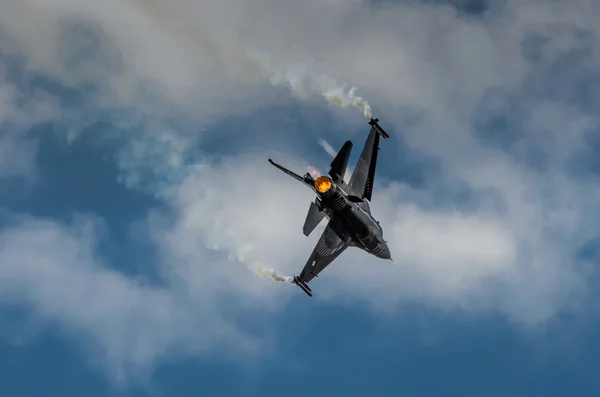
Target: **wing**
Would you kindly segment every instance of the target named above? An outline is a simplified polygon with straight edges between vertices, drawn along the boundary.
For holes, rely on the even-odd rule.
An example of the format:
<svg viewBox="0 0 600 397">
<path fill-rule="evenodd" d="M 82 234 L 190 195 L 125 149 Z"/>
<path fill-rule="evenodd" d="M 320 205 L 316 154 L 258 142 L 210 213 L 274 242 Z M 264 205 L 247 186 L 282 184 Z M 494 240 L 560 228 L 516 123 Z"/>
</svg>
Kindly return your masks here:
<svg viewBox="0 0 600 397">
<path fill-rule="evenodd" d="M 376 168 L 380 137 L 383 136 L 385 140 L 390 136 L 378 125 L 378 119 L 372 119 L 369 123 L 372 127 L 367 138 L 359 159 L 348 184 L 354 193 L 361 198 L 371 201 Z"/>
<path fill-rule="evenodd" d="M 272 159 L 268 159 L 269 163 L 271 164 L 283 172 L 314 190 L 314 184 L 313 186 L 314 180 L 309 176 L 311 175 L 307 174 L 303 177 L 278 164 L 273 161 Z"/>
<path fill-rule="evenodd" d="M 334 231 L 332 227 L 332 221 L 330 221 L 318 241 L 299 277 L 303 281 L 307 283 L 315 277 L 343 252 L 349 245 L 349 244 L 343 241 Z"/>
</svg>

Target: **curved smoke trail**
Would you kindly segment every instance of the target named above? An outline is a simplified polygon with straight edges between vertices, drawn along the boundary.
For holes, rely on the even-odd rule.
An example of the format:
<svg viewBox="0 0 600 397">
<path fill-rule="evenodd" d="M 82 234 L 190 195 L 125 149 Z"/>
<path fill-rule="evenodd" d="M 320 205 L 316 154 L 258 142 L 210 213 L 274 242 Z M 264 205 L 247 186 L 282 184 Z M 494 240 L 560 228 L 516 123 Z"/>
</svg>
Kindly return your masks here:
<svg viewBox="0 0 600 397">
<path fill-rule="evenodd" d="M 301 97 L 307 97 L 313 94 L 321 95 L 331 104 L 341 107 L 355 107 L 361 110 L 365 117 L 370 118 L 373 113 L 369 104 L 363 97 L 357 95 L 357 87 L 348 88 L 347 84 L 339 85 L 334 78 L 320 72 L 305 60 L 295 61 L 276 62 L 268 51 L 247 48 L 234 53 L 221 49 L 208 32 L 201 31 L 203 27 L 186 23 L 182 17 L 167 9 L 165 2 L 160 0 L 129 0 L 136 8 L 146 16 L 155 20 L 173 32 L 181 35 L 190 40 L 211 55 L 243 65 L 246 70 L 257 71 L 268 77 L 273 85 L 280 86 L 286 86 L 295 94 Z"/>
<path fill-rule="evenodd" d="M 272 85 L 279 86 L 285 86 L 302 99 L 315 95 L 322 95 L 330 104 L 340 107 L 354 107 L 360 110 L 366 118 L 371 118 L 372 112 L 369 103 L 363 98 L 357 95 L 357 87 L 348 88 L 348 84 L 338 84 L 334 78 L 318 70 L 311 64 L 305 60 L 291 60 L 281 61 L 280 57 L 276 60 L 270 52 L 251 48 L 237 49 L 233 51 L 223 49 L 210 33 L 201 26 L 186 23 L 185 17 L 176 14 L 173 10 L 168 8 L 170 4 L 163 0 L 128 0 L 132 5 L 144 15 L 176 34 L 194 43 L 200 50 L 222 62 L 241 65 L 241 69 L 252 75 L 256 72 L 269 79 Z M 257 259 L 257 253 L 254 247 L 246 246 L 238 246 L 235 250 L 239 261 L 246 264 L 254 273 L 263 278 L 279 282 L 291 282 L 294 278 L 281 275 L 273 269 L 263 267 Z M 312 173 L 318 172 L 311 169 Z"/>
</svg>

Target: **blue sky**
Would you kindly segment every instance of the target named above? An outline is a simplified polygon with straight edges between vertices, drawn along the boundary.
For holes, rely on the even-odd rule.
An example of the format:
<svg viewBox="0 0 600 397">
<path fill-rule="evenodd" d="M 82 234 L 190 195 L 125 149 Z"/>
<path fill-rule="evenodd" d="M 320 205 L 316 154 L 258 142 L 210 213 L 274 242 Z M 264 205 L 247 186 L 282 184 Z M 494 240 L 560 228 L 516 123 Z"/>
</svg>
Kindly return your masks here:
<svg viewBox="0 0 600 397">
<path fill-rule="evenodd" d="M 563 3 L 539 0 L 465 1 L 324 1 L 226 0 L 216 3 L 187 0 L 28 1 L 0 5 L 0 391 L 6 396 L 197 396 L 345 395 L 476 396 L 597 396 L 600 388 L 594 365 L 599 352 L 598 325 L 598 125 L 598 5 L 592 0 Z M 312 300 L 294 286 L 258 276 L 259 267 L 289 276 L 300 272 L 324 225 L 307 239 L 300 231 L 313 194 L 268 165 L 269 157 L 301 173 L 314 168 L 325 173 L 331 158 L 322 142 L 338 150 L 346 139 L 354 140 L 353 165 L 369 129 L 362 109 L 351 106 L 353 85 L 393 138 L 383 141 L 372 208 L 382 226 L 395 262 L 380 261 L 357 250 L 346 252 L 314 282 Z"/>
</svg>

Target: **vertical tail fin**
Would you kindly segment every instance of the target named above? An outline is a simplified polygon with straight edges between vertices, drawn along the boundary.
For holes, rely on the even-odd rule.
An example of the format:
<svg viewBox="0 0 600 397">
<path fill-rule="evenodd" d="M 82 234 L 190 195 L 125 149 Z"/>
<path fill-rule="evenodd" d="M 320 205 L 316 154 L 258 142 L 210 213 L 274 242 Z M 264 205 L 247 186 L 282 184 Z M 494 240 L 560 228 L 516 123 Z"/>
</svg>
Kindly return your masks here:
<svg viewBox="0 0 600 397">
<path fill-rule="evenodd" d="M 329 174 L 333 179 L 334 181 L 343 180 L 349 160 L 353 145 L 351 141 L 346 141 L 333 160 L 330 165 L 330 169 Z"/>
</svg>

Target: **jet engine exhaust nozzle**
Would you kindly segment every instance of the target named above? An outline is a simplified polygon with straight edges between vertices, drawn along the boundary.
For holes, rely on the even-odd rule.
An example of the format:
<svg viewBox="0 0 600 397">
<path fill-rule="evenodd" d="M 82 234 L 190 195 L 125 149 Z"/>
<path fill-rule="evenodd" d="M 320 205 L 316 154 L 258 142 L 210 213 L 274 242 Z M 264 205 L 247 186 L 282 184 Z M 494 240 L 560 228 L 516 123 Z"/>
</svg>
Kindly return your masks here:
<svg viewBox="0 0 600 397">
<path fill-rule="evenodd" d="M 315 181 L 315 186 L 316 190 L 320 193 L 324 193 L 328 192 L 331 188 L 332 186 L 332 182 L 330 178 L 325 176 L 319 176 Z"/>
</svg>

